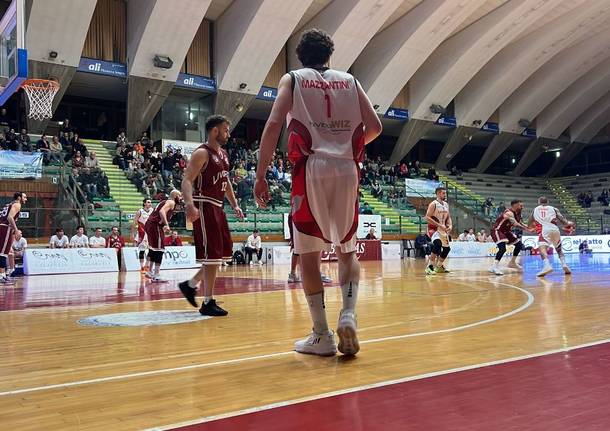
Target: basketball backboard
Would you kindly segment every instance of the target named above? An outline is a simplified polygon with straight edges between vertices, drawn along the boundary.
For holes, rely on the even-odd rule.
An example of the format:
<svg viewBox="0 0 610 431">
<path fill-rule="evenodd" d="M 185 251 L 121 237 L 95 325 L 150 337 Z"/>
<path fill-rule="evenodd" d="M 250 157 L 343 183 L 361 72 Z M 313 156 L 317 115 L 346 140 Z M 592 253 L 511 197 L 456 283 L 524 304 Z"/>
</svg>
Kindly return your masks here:
<svg viewBox="0 0 610 431">
<path fill-rule="evenodd" d="M 27 78 L 28 68 L 27 51 L 25 45 L 25 26 L 24 21 L 25 15 L 24 0 L 13 0 L 5 12 L 0 21 L 0 106 L 4 104 L 11 95 L 18 90 L 22 82 Z"/>
</svg>

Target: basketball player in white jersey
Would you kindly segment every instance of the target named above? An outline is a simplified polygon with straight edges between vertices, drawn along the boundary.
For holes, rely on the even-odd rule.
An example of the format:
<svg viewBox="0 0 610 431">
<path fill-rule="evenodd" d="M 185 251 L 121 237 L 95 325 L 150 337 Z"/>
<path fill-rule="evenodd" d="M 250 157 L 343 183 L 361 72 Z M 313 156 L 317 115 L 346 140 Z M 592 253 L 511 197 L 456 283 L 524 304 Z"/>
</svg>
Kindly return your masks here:
<svg viewBox="0 0 610 431">
<path fill-rule="evenodd" d="M 375 139 L 381 132 L 381 123 L 368 97 L 352 75 L 328 68 L 330 57 L 334 49 L 333 41 L 326 32 L 314 29 L 304 32 L 296 49 L 297 55 L 304 67 L 283 76 L 279 85 L 278 94 L 262 136 L 254 193 L 258 203 L 264 207 L 270 199 L 265 173 L 272 159 L 285 117 L 287 122 L 289 157 L 294 166 L 292 177 L 291 211 L 294 230 L 294 252 L 300 255 L 303 284 L 313 323 L 313 331 L 308 337 L 295 343 L 296 352 L 328 356 L 337 352 L 333 332 L 329 330 L 324 303 L 324 292 L 320 270 L 320 253 L 334 244 L 339 262 L 339 277 L 344 305 L 338 320 L 339 351 L 347 355 L 357 354 L 359 347 L 356 331 L 355 305 L 357 300 L 360 267 L 356 257 L 356 232 L 358 217 L 359 162 L 363 159 L 365 145 Z"/>
<path fill-rule="evenodd" d="M 132 237 L 139 250 L 139 258 L 141 266 L 141 272 L 147 272 L 148 270 L 150 260 L 149 257 L 145 257 L 146 250 L 148 246 L 144 227 L 148 218 L 153 211 L 152 203 L 150 199 L 143 199 L 143 207 L 137 211 L 134 216 L 134 220 L 132 226 Z"/>
<path fill-rule="evenodd" d="M 452 229 L 452 220 L 450 215 L 448 203 L 446 201 L 446 189 L 442 187 L 437 187 L 435 191 L 436 197 L 429 205 L 426 214 L 426 219 L 428 223 L 428 235 L 431 239 L 432 243 L 432 250 L 428 264 L 425 271 L 426 275 L 431 275 L 439 273 L 445 273 L 450 272 L 442 265 L 450 252 L 449 241 L 449 236 Z"/>
<path fill-rule="evenodd" d="M 539 235 L 538 245 L 543 264 L 543 268 L 536 276 L 543 277 L 553 271 L 553 269 L 549 261 L 547 251 L 549 246 L 553 246 L 558 254 L 565 274 L 571 274 L 571 270 L 566 263 L 564 254 L 561 245 L 561 240 L 560 231 L 557 225 L 558 221 L 569 228 L 573 227 L 574 223 L 568 220 L 555 208 L 549 205 L 547 197 L 540 197 L 538 200 L 538 205 L 533 211 L 529 219 L 529 226 L 534 227 Z"/>
</svg>

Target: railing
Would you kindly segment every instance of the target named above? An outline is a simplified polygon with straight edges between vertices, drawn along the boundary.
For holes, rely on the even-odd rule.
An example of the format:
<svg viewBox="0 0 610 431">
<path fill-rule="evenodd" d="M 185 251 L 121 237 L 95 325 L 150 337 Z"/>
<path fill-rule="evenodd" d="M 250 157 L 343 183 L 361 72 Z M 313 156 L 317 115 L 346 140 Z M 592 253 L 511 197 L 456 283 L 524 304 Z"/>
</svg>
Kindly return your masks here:
<svg viewBox="0 0 610 431">
<path fill-rule="evenodd" d="M 447 189 L 447 193 L 448 199 L 452 199 L 460 205 L 466 208 L 482 219 L 488 224 L 492 224 L 496 218 L 498 209 L 495 207 L 486 206 L 486 203 L 476 196 L 458 188 L 457 186 L 452 186 L 449 182 L 445 182 L 445 186 Z M 474 201 L 474 204 L 466 201 Z"/>
</svg>

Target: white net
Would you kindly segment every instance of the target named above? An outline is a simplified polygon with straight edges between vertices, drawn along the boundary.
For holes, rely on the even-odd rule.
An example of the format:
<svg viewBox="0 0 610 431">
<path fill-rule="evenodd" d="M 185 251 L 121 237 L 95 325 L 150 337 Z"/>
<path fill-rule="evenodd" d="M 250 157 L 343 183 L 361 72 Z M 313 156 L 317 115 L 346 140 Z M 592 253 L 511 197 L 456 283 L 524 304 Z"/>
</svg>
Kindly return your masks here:
<svg viewBox="0 0 610 431">
<path fill-rule="evenodd" d="M 52 106 L 53 100 L 60 87 L 57 82 L 48 80 L 26 80 L 22 86 L 27 95 L 29 104 L 28 117 L 40 121 L 52 117 Z"/>
</svg>

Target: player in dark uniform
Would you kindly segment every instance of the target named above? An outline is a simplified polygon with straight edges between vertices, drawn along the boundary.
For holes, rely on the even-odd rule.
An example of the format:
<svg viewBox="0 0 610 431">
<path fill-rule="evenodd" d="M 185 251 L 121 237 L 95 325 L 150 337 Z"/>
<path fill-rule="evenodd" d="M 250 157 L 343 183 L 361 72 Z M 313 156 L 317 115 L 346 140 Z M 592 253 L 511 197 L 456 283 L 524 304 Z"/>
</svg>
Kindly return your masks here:
<svg viewBox="0 0 610 431">
<path fill-rule="evenodd" d="M 512 230 L 513 228 L 517 227 L 523 230 L 529 231 L 529 228 L 521 222 L 521 215 L 523 208 L 523 203 L 519 200 L 512 200 L 510 208 L 506 209 L 503 213 L 498 216 L 492 228 L 491 235 L 498 248 L 498 250 L 493 265 L 488 271 L 497 275 L 503 275 L 503 273 L 499 268 L 499 264 L 503 256 L 506 252 L 507 245 L 514 245 L 513 255 L 507 267 L 521 270 L 523 268 L 518 264 L 516 260 L 520 252 L 524 248 L 520 239 L 516 237 Z"/>
<path fill-rule="evenodd" d="M 191 305 L 198 307 L 195 297 L 198 283 L 203 281 L 203 303 L 200 309 L 201 315 L 224 316 L 229 313 L 217 305 L 213 297 L 213 290 L 215 285 L 217 269 L 224 262 L 230 261 L 232 257 L 232 240 L 223 206 L 225 196 L 239 218 L 243 219 L 244 215 L 236 199 L 229 177 L 229 162 L 227 153 L 222 147 L 229 139 L 230 122 L 225 116 L 213 115 L 206 120 L 206 132 L 209 140 L 193 152 L 185 170 L 182 185 L 187 217 L 193 222 L 194 240 L 197 252 L 197 258 L 202 260 L 202 267 L 193 278 L 179 284 L 180 290 Z"/>
<path fill-rule="evenodd" d="M 164 239 L 165 233 L 170 231 L 169 223 L 177 206 L 183 203 L 181 191 L 176 190 L 170 191 L 169 199 L 160 201 L 148 218 L 144 227 L 145 233 L 148 239 L 149 249 L 149 253 L 151 264 L 151 270 L 149 275 L 152 280 L 156 282 L 164 281 L 159 276 L 160 267 L 162 262 L 164 251 Z"/>
<path fill-rule="evenodd" d="M 22 205 L 27 202 L 27 194 L 20 192 L 15 192 L 13 201 L 5 205 L 3 209 L 0 212 L 0 284 L 11 284 L 12 282 L 6 273 L 6 271 L 8 264 L 8 256 L 11 251 L 15 233 L 18 229 L 16 224 Z"/>
</svg>

